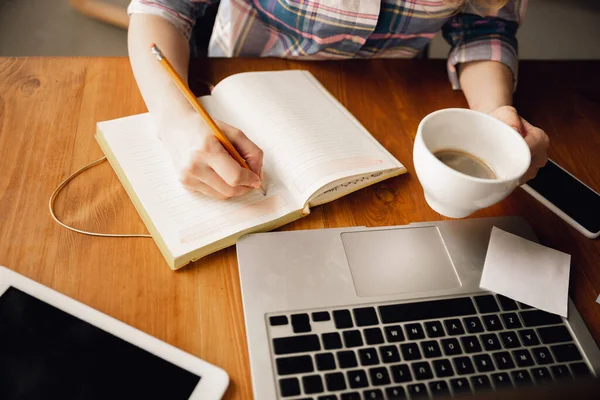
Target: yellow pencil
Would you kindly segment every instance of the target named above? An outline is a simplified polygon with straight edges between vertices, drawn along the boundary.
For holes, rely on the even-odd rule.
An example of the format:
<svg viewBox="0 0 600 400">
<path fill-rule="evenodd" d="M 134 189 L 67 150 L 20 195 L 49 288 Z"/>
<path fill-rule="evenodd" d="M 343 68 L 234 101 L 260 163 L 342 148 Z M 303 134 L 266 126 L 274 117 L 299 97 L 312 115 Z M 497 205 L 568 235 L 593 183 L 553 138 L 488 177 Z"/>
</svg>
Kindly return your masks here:
<svg viewBox="0 0 600 400">
<path fill-rule="evenodd" d="M 167 72 L 180 91 L 185 97 L 193 108 L 201 115 L 212 130 L 215 136 L 234 159 L 244 168 L 250 170 L 248 165 L 225 135 L 221 131 L 215 122 L 212 118 L 200 103 L 196 97 L 179 75 L 168 60 L 162 53 L 160 49 L 153 43 L 151 46 L 151 50 L 157 59 Z M 258 188 L 263 195 L 267 195 L 262 186 Z"/>
</svg>

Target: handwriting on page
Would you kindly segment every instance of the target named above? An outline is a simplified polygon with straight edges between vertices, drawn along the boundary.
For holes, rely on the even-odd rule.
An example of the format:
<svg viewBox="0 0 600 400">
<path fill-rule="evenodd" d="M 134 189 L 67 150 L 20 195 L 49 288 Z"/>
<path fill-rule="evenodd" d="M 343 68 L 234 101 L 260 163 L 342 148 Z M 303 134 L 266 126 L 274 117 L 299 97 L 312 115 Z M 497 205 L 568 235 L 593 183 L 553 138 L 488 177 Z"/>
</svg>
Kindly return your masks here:
<svg viewBox="0 0 600 400">
<path fill-rule="evenodd" d="M 331 193 L 346 189 L 349 187 L 361 186 L 360 185 L 370 181 L 381 176 L 384 172 L 375 173 L 350 180 L 351 181 L 341 183 L 327 190 L 320 194 L 317 198 L 323 196 L 327 195 Z"/>
</svg>

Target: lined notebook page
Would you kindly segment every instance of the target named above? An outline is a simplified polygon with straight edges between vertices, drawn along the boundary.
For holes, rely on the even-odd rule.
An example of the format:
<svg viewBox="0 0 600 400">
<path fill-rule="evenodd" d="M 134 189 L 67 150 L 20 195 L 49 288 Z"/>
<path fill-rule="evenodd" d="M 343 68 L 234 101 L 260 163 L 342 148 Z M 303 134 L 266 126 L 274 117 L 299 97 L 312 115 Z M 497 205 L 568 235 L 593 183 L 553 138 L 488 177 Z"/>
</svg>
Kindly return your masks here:
<svg viewBox="0 0 600 400">
<path fill-rule="evenodd" d="M 214 200 L 204 195 L 188 191 L 179 183 L 176 172 L 169 156 L 156 134 L 149 114 L 142 114 L 121 119 L 99 123 L 98 127 L 127 177 L 139 200 L 175 257 L 179 256 L 251 227 L 274 220 L 300 208 L 299 204 L 294 205 L 294 201 L 285 187 L 274 176 L 265 183 L 269 191 L 266 197 L 255 190 L 242 197 L 226 200 Z"/>
<path fill-rule="evenodd" d="M 393 169 L 402 167 L 358 122 L 335 98 L 325 91 L 315 78 L 308 72 L 295 70 L 275 72 L 256 72 L 233 75 L 219 83 L 213 92 L 214 97 L 230 119 L 229 123 L 241 129 L 264 150 L 266 162 L 274 167 L 264 169 L 266 174 L 273 174 L 286 183 L 289 189 L 298 193 L 305 203 L 320 187 L 344 177 Z"/>
</svg>

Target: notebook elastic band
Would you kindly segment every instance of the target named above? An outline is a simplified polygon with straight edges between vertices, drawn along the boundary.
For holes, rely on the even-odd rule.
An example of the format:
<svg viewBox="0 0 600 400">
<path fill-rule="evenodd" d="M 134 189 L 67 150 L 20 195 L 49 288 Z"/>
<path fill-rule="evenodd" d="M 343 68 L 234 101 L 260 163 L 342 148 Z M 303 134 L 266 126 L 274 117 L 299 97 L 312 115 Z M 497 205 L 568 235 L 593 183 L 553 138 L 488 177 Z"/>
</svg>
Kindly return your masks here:
<svg viewBox="0 0 600 400">
<path fill-rule="evenodd" d="M 107 159 L 103 157 L 86 165 L 73 173 L 64 180 L 60 184 L 53 192 L 49 200 L 49 208 L 52 218 L 60 225 L 69 230 L 82 234 L 100 237 L 143 237 L 148 238 L 152 236 L 148 234 L 123 234 L 101 233 L 82 230 L 67 225 L 58 219 L 55 213 L 54 207 L 55 199 L 65 186 L 73 179 L 85 171 L 101 163 Z"/>
</svg>

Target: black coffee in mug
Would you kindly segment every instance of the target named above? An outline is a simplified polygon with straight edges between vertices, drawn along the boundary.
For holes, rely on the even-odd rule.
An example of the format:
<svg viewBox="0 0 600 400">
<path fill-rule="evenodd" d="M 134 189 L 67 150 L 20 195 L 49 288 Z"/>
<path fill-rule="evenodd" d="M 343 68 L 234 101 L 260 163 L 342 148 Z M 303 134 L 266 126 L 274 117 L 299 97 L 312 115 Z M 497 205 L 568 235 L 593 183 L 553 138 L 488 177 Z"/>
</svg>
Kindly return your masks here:
<svg viewBox="0 0 600 400">
<path fill-rule="evenodd" d="M 452 149 L 445 149 L 434 152 L 434 156 L 447 166 L 459 172 L 473 177 L 485 179 L 496 179 L 497 177 L 493 170 L 483 161 L 477 157 L 464 151 Z"/>
</svg>

